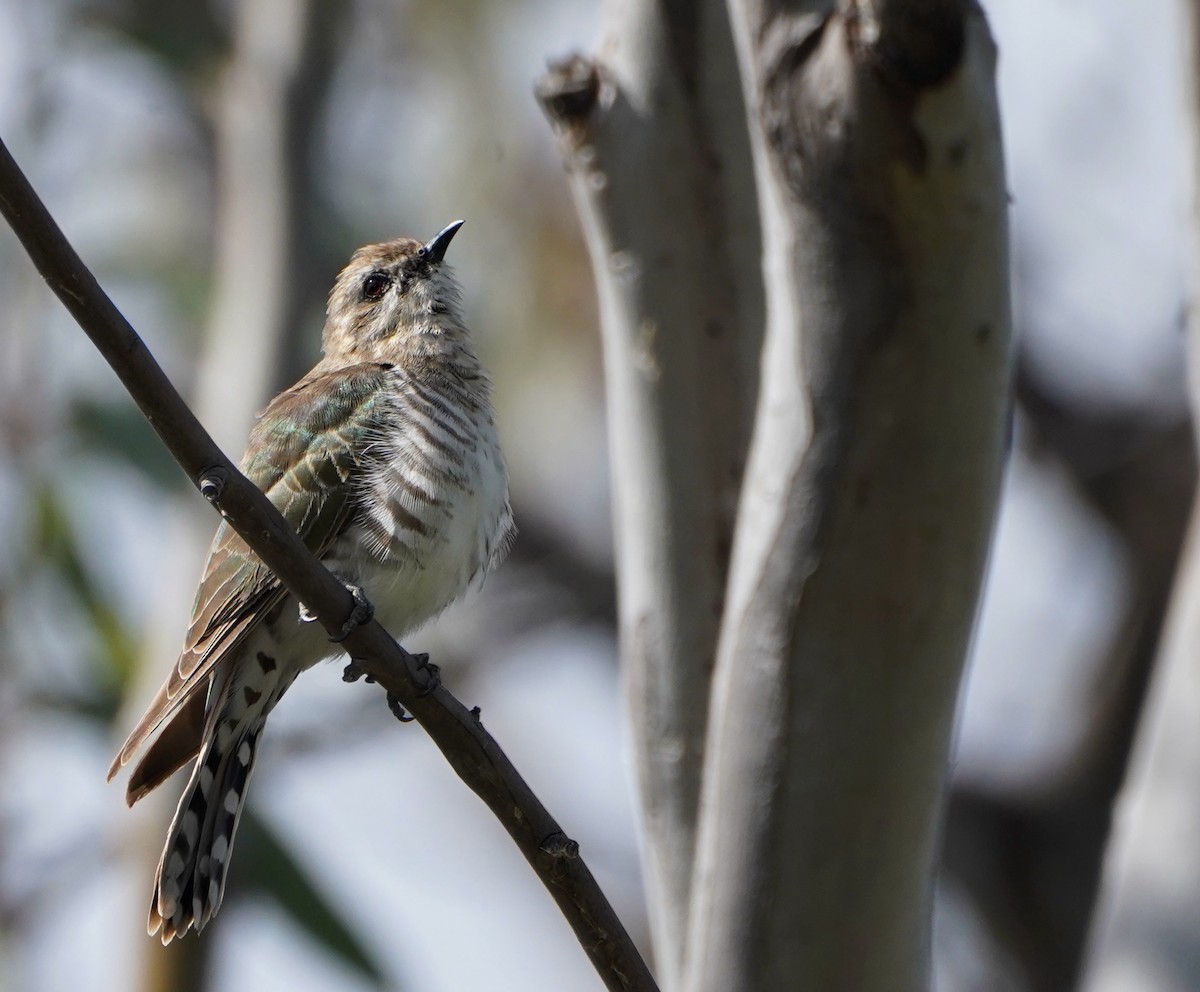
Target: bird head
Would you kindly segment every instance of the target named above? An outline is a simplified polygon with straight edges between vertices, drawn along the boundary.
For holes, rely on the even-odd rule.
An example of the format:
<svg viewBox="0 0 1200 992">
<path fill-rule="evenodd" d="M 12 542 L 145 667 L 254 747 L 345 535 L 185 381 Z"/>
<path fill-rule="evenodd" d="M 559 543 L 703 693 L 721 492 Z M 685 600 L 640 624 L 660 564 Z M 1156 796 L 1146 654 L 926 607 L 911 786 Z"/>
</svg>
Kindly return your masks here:
<svg viewBox="0 0 1200 992">
<path fill-rule="evenodd" d="M 359 248 L 339 276 L 330 294 L 323 343 L 326 358 L 348 361 L 393 361 L 405 352 L 426 353 L 440 351 L 466 332 L 460 312 L 460 292 L 444 259 L 448 245 L 464 222 L 454 221 L 426 243 L 407 237 Z"/>
</svg>

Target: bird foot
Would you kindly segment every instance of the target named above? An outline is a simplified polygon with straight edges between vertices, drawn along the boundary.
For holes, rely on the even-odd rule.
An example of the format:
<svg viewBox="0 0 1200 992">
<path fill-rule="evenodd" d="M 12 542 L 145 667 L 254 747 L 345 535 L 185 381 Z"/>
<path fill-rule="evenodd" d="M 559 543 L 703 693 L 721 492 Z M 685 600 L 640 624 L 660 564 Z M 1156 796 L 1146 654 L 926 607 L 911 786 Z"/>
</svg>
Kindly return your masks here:
<svg viewBox="0 0 1200 992">
<path fill-rule="evenodd" d="M 375 679 L 363 670 L 356 659 L 352 658 L 345 667 L 342 676 L 344 682 L 353 683 L 363 679 L 370 684 L 374 683 Z"/>
<path fill-rule="evenodd" d="M 355 585 L 347 584 L 346 588 L 351 592 L 355 604 L 349 616 L 342 626 L 341 634 L 330 637 L 331 643 L 341 643 L 355 630 L 371 621 L 374 616 L 374 608 L 361 588 Z"/>
<path fill-rule="evenodd" d="M 417 693 L 418 699 L 427 696 L 441 685 L 440 669 L 437 665 L 430 663 L 428 653 L 409 654 L 411 665 L 410 670 L 422 670 L 425 674 L 425 686 Z M 389 709 L 396 718 L 404 723 L 411 722 L 415 719 L 403 706 L 396 696 L 388 691 L 387 696 L 387 702 Z"/>
<path fill-rule="evenodd" d="M 425 685 L 417 694 L 419 698 L 427 696 L 441 686 L 442 682 L 440 674 L 440 667 L 430 662 L 428 653 L 410 654 L 414 669 L 425 672 Z"/>
<path fill-rule="evenodd" d="M 409 654 L 411 664 L 410 671 L 423 671 L 425 684 L 417 693 L 418 698 L 426 697 L 441 685 L 440 667 L 430 662 L 428 653 Z M 370 684 L 376 680 L 365 672 L 356 659 L 352 658 L 343 670 L 342 679 L 350 684 L 364 678 Z M 388 708 L 397 719 L 404 723 L 411 722 L 415 719 L 404 707 L 398 698 L 389 691 L 386 696 Z"/>
<path fill-rule="evenodd" d="M 404 723 L 413 722 L 416 718 L 408 713 L 400 702 L 399 699 L 390 692 L 386 695 L 388 708 L 391 712 L 400 722 Z"/>
</svg>

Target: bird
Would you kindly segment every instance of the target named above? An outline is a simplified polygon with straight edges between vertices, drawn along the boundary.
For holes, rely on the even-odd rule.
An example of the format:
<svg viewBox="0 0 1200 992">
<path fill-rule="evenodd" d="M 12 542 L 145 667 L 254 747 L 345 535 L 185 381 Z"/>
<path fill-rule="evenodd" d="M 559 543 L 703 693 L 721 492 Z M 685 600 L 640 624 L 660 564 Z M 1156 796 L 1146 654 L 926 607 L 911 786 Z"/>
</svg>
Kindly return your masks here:
<svg viewBox="0 0 1200 992">
<path fill-rule="evenodd" d="M 255 420 L 240 468 L 276 506 L 309 547 L 395 637 L 404 638 L 480 582 L 504 559 L 515 536 L 506 469 L 495 424 L 489 378 L 474 349 L 462 312 L 460 289 L 443 257 L 463 221 L 455 221 L 426 242 L 404 237 L 357 249 L 330 291 L 320 361 L 293 386 L 276 396 Z M 111 764 L 109 781 L 155 737 L 129 776 L 125 800 L 132 805 L 192 761 L 156 872 L 147 929 L 165 944 L 193 929 L 199 934 L 220 908 L 232 849 L 266 718 L 299 673 L 342 651 L 228 524 L 222 522 L 210 547 L 179 660 Z"/>
</svg>

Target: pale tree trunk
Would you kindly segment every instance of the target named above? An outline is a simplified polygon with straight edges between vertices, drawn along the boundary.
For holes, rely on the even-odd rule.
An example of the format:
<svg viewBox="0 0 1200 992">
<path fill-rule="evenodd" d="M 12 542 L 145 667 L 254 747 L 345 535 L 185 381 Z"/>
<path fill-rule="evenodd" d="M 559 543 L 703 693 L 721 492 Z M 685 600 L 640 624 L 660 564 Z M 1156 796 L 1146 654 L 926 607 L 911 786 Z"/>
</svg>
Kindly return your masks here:
<svg viewBox="0 0 1200 992">
<path fill-rule="evenodd" d="M 1006 198 L 994 84 L 994 49 L 980 10 L 964 0 L 789 5 L 731 0 L 725 20 L 710 5 L 614 3 L 601 61 L 560 66 L 542 85 L 542 100 L 561 129 L 599 285 L 613 443 L 621 617 L 647 823 L 649 885 L 660 977 L 666 989 L 919 989 L 926 985 L 930 899 L 955 696 L 975 614 L 1005 453 L 1010 365 Z M 735 460 L 741 430 L 710 437 L 717 402 L 736 415 L 754 405 L 753 441 L 738 504 L 733 560 L 706 554 L 714 503 L 698 484 Z M 726 279 L 737 278 L 739 305 L 754 298 L 742 270 L 749 254 L 766 301 L 765 340 L 752 307 L 731 311 L 737 323 L 717 354 L 697 327 L 725 298 Z M 695 182 L 708 148 L 697 136 L 750 134 L 754 178 L 718 169 L 723 186 Z M 682 776 L 663 775 L 661 729 L 667 722 L 707 741 L 688 745 Z M 735 38 L 742 104 L 695 85 L 694 66 L 707 66 L 711 86 L 727 79 L 728 37 Z M 729 252 L 729 233 L 754 230 L 744 213 L 749 194 L 757 203 L 762 244 Z M 759 385 L 711 370 L 713 357 L 739 369 L 762 349 Z M 694 641 L 642 639 L 665 621 Z M 712 684 L 705 678 L 713 632 L 719 645 Z M 723 602 L 719 627 L 705 610 Z M 662 312 L 683 318 L 672 332 Z M 711 114 L 731 115 L 720 130 Z M 678 878 L 692 860 L 691 882 Z"/>
<path fill-rule="evenodd" d="M 602 318 L 614 495 L 621 649 L 629 694 L 645 831 L 647 885 L 660 982 L 674 989 L 682 963 L 709 696 L 738 493 L 750 434 L 763 320 L 759 226 L 737 64 L 722 0 L 639 3 L 608 3 L 601 60 L 574 59 L 554 68 L 538 88 L 544 107 L 562 131 L 573 190 L 594 267 Z"/>
<path fill-rule="evenodd" d="M 1194 502 L 1189 532 L 1182 552 L 1160 650 L 1139 725 L 1130 770 L 1119 799 L 1090 944 L 1083 988 L 1090 992 L 1180 992 L 1197 988 L 1200 978 L 1195 946 L 1200 929 L 1200 614 L 1200 502 Z M 1200 327 L 1195 299 L 1200 281 L 1200 1 L 1184 0 L 1188 39 L 1189 125 L 1192 133 L 1192 276 L 1189 339 L 1192 417 L 1200 416 Z"/>
<path fill-rule="evenodd" d="M 755 129 L 769 311 L 760 412 L 743 494 L 716 678 L 689 946 L 689 989 L 919 989 L 926 984 L 930 894 L 956 691 L 972 628 L 1004 457 L 1009 361 L 1005 191 L 993 75 L 994 51 L 981 14 L 964 3 L 844 4 L 826 21 L 750 3 L 736 9 L 740 53 L 762 114 Z"/>
</svg>

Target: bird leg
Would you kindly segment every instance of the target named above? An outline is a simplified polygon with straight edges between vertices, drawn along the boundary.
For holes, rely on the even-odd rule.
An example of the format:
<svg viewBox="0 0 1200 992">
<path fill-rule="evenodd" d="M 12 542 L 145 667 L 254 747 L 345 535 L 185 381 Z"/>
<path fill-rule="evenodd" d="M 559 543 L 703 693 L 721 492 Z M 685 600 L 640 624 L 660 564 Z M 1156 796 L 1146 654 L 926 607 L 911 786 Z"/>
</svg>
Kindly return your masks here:
<svg viewBox="0 0 1200 992">
<path fill-rule="evenodd" d="M 341 643 L 356 629 L 370 622 L 374 615 L 374 608 L 361 588 L 349 583 L 345 583 L 346 588 L 353 595 L 354 605 L 350 614 L 342 626 L 341 634 L 328 638 L 332 643 Z M 298 613 L 300 621 L 306 623 L 310 623 L 319 619 L 317 614 L 304 604 L 300 603 Z"/>
<path fill-rule="evenodd" d="M 354 605 L 350 614 L 343 624 L 341 634 L 328 638 L 332 643 L 341 643 L 356 629 L 370 622 L 374 615 L 374 608 L 361 588 L 355 585 L 347 584 L 346 588 L 351 592 L 354 600 Z"/>
<path fill-rule="evenodd" d="M 427 696 L 437 689 L 442 683 L 439 666 L 430 662 L 428 653 L 410 655 L 416 669 L 424 670 L 426 679 L 425 685 L 417 694 L 419 698 Z"/>
<path fill-rule="evenodd" d="M 389 709 L 396 718 L 403 723 L 413 722 L 416 718 L 407 712 L 397 697 L 389 691 L 386 695 L 387 703 Z"/>
<path fill-rule="evenodd" d="M 376 680 L 361 668 L 357 660 L 352 657 L 344 669 L 342 677 L 345 682 L 352 683 L 364 678 L 369 683 L 374 683 Z M 388 691 L 386 697 L 388 708 L 397 719 L 403 723 L 412 722 L 415 718 L 407 713 L 400 701 L 392 692 Z"/>
<path fill-rule="evenodd" d="M 426 683 L 417 694 L 419 698 L 428 695 L 441 685 L 440 667 L 430 662 L 428 653 L 408 655 L 412 664 L 410 670 L 424 670 Z M 354 682 L 364 678 L 369 684 L 377 681 L 362 669 L 357 660 L 352 657 L 344 669 L 342 677 L 344 682 Z M 388 708 L 397 719 L 404 723 L 412 722 L 415 718 L 406 710 L 398 698 L 389 690 L 386 695 Z"/>
<path fill-rule="evenodd" d="M 440 669 L 437 665 L 430 663 L 428 653 L 408 654 L 408 659 L 410 663 L 410 671 L 425 671 L 425 685 L 417 693 L 418 698 L 424 697 L 428 695 L 441 685 Z M 411 722 L 415 718 L 406 711 L 398 699 L 392 693 L 388 691 L 387 702 L 390 710 L 396 718 L 402 722 Z"/>
<path fill-rule="evenodd" d="M 342 677 L 344 682 L 353 683 L 364 678 L 369 683 L 374 683 L 375 679 L 364 671 L 359 665 L 357 660 L 352 657 L 344 669 Z"/>
</svg>

